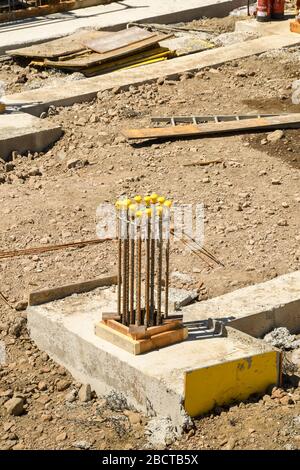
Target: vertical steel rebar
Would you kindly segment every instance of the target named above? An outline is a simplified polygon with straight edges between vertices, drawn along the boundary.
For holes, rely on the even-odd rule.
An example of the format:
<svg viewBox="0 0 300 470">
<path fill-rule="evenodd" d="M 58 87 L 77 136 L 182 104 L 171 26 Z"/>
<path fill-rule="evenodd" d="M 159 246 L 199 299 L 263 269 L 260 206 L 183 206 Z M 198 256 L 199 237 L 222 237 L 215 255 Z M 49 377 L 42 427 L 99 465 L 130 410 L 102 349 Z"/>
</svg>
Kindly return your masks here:
<svg viewBox="0 0 300 470">
<path fill-rule="evenodd" d="M 127 231 L 126 210 L 122 208 L 121 215 L 121 219 L 120 223 L 122 224 L 121 237 L 122 237 L 121 242 L 123 250 L 122 251 L 122 307 L 122 323 L 126 325 L 127 323 L 127 310 L 126 305 L 127 307 L 126 294 L 126 287 L 127 271 L 126 264 L 127 258 L 126 245 Z"/>
<path fill-rule="evenodd" d="M 169 238 L 168 238 L 166 242 L 165 257 L 165 306 L 164 310 L 165 318 L 169 317 L 168 316 L 169 293 L 169 258 L 170 246 L 170 242 Z M 169 237 L 169 233 L 168 236 Z"/>
<path fill-rule="evenodd" d="M 151 231 L 150 216 L 147 216 L 147 220 L 146 243 L 146 256 L 145 277 L 145 311 L 146 315 L 145 316 L 145 320 L 144 324 L 147 326 L 150 326 L 150 245 Z"/>
<path fill-rule="evenodd" d="M 126 249 L 126 280 L 125 278 L 126 284 L 126 325 L 129 326 L 129 319 L 130 321 L 129 314 L 129 269 L 130 271 L 129 263 L 130 259 L 129 258 L 129 233 L 128 229 L 129 221 L 128 214 L 128 210 L 127 208 L 126 217 L 126 223 L 127 229 L 126 234 L 127 236 L 125 241 Z"/>
<path fill-rule="evenodd" d="M 121 314 L 121 299 L 122 279 L 122 246 L 121 229 L 120 212 L 118 209 L 117 216 L 117 226 L 118 246 L 118 291 L 117 308 L 117 312 L 120 317 Z"/>
<path fill-rule="evenodd" d="M 135 269 L 135 220 L 134 216 L 130 216 L 130 231 L 129 229 L 130 236 L 130 284 L 129 288 L 130 292 L 130 311 L 129 324 L 133 324 L 135 323 L 134 300 L 134 291 Z"/>
<path fill-rule="evenodd" d="M 150 221 L 151 219 L 151 231 L 150 254 L 150 325 L 154 327 L 155 313 L 155 294 L 154 296 L 155 290 L 155 251 L 156 253 L 155 246 L 156 242 L 155 235 L 155 207 L 153 207 L 152 215 Z"/>
<path fill-rule="evenodd" d="M 157 311 L 156 324 L 159 325 L 161 324 L 162 315 L 161 312 L 161 303 L 162 281 L 162 259 L 163 247 L 162 226 L 162 213 L 159 213 L 158 216 L 159 217 L 158 222 L 158 263 L 157 284 Z"/>
<path fill-rule="evenodd" d="M 137 264 L 136 265 L 136 316 L 135 321 L 137 326 L 141 326 L 141 293 L 142 271 L 142 246 L 141 233 L 141 229 L 139 225 L 137 225 L 136 232 L 137 236 L 136 245 L 137 254 L 136 257 Z M 138 223 L 140 223 L 140 220 L 138 220 Z"/>
</svg>

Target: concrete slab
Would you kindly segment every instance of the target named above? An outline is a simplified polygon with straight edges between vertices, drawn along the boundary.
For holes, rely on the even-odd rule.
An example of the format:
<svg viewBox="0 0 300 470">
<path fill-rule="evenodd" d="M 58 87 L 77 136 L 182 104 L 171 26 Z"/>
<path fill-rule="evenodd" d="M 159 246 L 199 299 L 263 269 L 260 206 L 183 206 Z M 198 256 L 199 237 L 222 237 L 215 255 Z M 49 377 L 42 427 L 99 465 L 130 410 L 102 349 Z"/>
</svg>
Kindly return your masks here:
<svg viewBox="0 0 300 470">
<path fill-rule="evenodd" d="M 284 326 L 294 333 L 300 333 L 300 271 L 296 271 L 273 279 L 267 282 L 257 284 L 237 290 L 219 297 L 214 298 L 206 301 L 185 307 L 183 311 L 185 322 L 212 318 L 220 320 L 234 328 L 256 337 L 261 337 L 271 330 L 278 327 Z"/>
<path fill-rule="evenodd" d="M 104 5 L 100 5 L 92 7 L 28 19 L 24 21 L 18 21 L 1 25 L 0 32 L 0 54 L 13 49 L 65 36 L 74 32 L 81 28 L 108 29 L 120 29 L 130 22 L 143 22 L 170 23 L 184 21 L 189 21 L 205 16 L 213 16 L 217 17 L 225 16 L 235 8 L 246 4 L 248 0 L 190 0 L 186 2 L 178 0 L 166 0 L 162 2 L 158 0 L 126 0 L 126 2 L 119 1 Z"/>
<path fill-rule="evenodd" d="M 60 138 L 62 134 L 62 130 L 60 126 L 54 125 L 25 113 L 14 113 L 10 114 L 0 114 L 0 157 L 6 160 L 11 155 L 12 151 L 17 151 L 21 153 L 29 151 L 34 152 L 39 152 L 44 150 Z"/>
<path fill-rule="evenodd" d="M 278 382 L 280 371 L 280 355 L 276 350 L 265 343 L 228 327 L 227 337 L 207 337 L 201 340 L 201 333 L 206 323 L 193 323 L 188 340 L 141 356 L 135 356 L 94 335 L 95 324 L 101 319 L 101 310 L 113 311 L 116 307 L 116 287 L 97 289 L 89 293 L 75 295 L 46 304 L 28 307 L 28 325 L 31 337 L 40 349 L 44 350 L 57 362 L 65 366 L 78 381 L 90 384 L 99 395 L 106 395 L 113 391 L 125 397 L 129 405 L 150 415 L 168 416 L 179 429 L 183 426 L 187 417 L 186 411 L 193 416 L 207 411 L 216 405 L 235 399 L 243 399 L 252 393 L 265 390 L 268 385 Z M 217 366 L 219 380 L 216 380 L 215 366 Z M 229 386 L 227 376 L 231 377 Z"/>
<path fill-rule="evenodd" d="M 7 104 L 20 104 L 24 103 L 23 111 L 39 116 L 41 112 L 47 110 L 50 105 L 59 106 L 69 106 L 75 103 L 89 101 L 93 99 L 97 96 L 97 92 L 111 89 L 115 87 L 121 87 L 126 88 L 132 85 L 145 83 L 153 81 L 160 77 L 166 77 L 171 78 L 187 71 L 196 71 L 208 67 L 216 67 L 228 61 L 235 60 L 254 55 L 260 54 L 267 51 L 296 45 L 300 43 L 300 35 L 295 33 L 288 33 L 283 35 L 279 35 L 266 36 L 263 41 L 259 38 L 245 42 L 211 50 L 205 51 L 159 63 L 140 67 L 130 70 L 117 71 L 112 73 L 99 76 L 70 83 L 68 87 L 47 87 L 12 95 L 7 95 L 3 100 Z"/>
</svg>

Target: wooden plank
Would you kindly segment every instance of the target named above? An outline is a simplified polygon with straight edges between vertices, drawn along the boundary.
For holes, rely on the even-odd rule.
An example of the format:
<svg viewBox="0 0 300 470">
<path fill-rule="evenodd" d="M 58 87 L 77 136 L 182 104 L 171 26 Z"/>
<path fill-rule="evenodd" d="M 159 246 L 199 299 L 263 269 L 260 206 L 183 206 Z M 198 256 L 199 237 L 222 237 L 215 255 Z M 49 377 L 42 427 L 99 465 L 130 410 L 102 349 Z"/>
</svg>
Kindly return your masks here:
<svg viewBox="0 0 300 470">
<path fill-rule="evenodd" d="M 45 42 L 38 44 L 9 51 L 9 55 L 13 57 L 15 56 L 19 56 L 31 58 L 56 58 L 62 56 L 66 56 L 84 51 L 87 47 L 82 44 L 84 40 L 94 39 L 104 37 L 112 33 L 101 31 L 84 31 L 82 32 L 77 32 L 68 36 L 54 40 Z"/>
<path fill-rule="evenodd" d="M 166 331 L 170 331 L 182 327 L 182 320 L 180 319 L 169 321 L 161 325 L 150 327 L 146 330 L 144 326 L 136 327 L 134 324 L 129 327 L 124 325 L 112 318 L 107 318 L 102 316 L 102 319 L 107 326 L 125 335 L 137 340 L 148 339 L 158 334 L 162 333 Z"/>
<path fill-rule="evenodd" d="M 134 355 L 139 354 L 139 350 L 140 348 L 138 342 L 130 337 L 123 334 L 109 327 L 102 322 L 98 322 L 95 327 L 95 335 L 102 339 L 103 339 L 120 348 Z"/>
<path fill-rule="evenodd" d="M 300 128 L 300 113 L 294 113 L 280 116 L 270 117 L 228 122 L 208 123 L 200 125 L 181 125 L 169 127 L 146 128 L 138 129 L 125 129 L 120 132 L 129 140 L 136 139 L 169 138 L 195 136 L 200 136 L 247 131 L 259 131 L 287 128 Z"/>
<path fill-rule="evenodd" d="M 155 335 L 150 338 L 141 340 L 136 340 L 127 335 L 108 326 L 104 322 L 99 322 L 95 327 L 95 334 L 99 337 L 108 341 L 114 345 L 123 349 L 132 354 L 137 355 L 167 346 L 185 340 L 188 336 L 188 328 L 181 328 L 165 332 Z"/>
<path fill-rule="evenodd" d="M 30 293 L 28 303 L 30 306 L 44 304 L 56 300 L 61 299 L 76 293 L 81 293 L 88 292 L 99 287 L 108 286 L 115 284 L 117 284 L 117 275 L 112 275 L 110 276 L 103 276 L 103 277 L 88 281 L 47 289 Z"/>
<path fill-rule="evenodd" d="M 184 340 L 188 337 L 188 332 L 187 328 L 176 329 L 171 331 L 167 331 L 153 336 L 149 339 L 139 341 L 139 350 L 138 354 L 146 353 L 152 350 L 158 349 L 180 342 Z"/>
<path fill-rule="evenodd" d="M 137 43 L 145 39 L 148 39 L 154 36 L 158 36 L 156 32 L 150 32 L 144 29 L 136 27 L 132 27 L 127 29 L 116 32 L 110 34 L 105 37 L 93 40 L 84 41 L 84 45 L 90 49 L 101 54 L 108 52 L 114 51 L 117 49 L 125 47 L 131 44 Z"/>
<path fill-rule="evenodd" d="M 134 57 L 133 53 L 142 53 L 142 51 L 146 51 L 147 49 L 151 48 L 151 52 L 153 52 L 152 46 L 156 50 L 158 43 L 167 37 L 164 35 L 157 35 L 156 37 L 150 38 L 139 43 L 138 45 L 134 44 L 118 49 L 118 50 L 101 54 L 94 52 L 86 54 L 70 59 L 64 57 L 63 61 L 58 61 L 46 59 L 44 63 L 45 65 L 55 67 L 61 67 L 73 69 L 79 67 L 83 68 L 101 64 L 125 56 L 130 56 L 130 59 Z"/>
<path fill-rule="evenodd" d="M 122 335 L 130 336 L 128 327 L 117 321 L 110 319 L 105 320 L 105 324 L 112 329 L 119 332 L 120 333 L 124 334 Z"/>
</svg>

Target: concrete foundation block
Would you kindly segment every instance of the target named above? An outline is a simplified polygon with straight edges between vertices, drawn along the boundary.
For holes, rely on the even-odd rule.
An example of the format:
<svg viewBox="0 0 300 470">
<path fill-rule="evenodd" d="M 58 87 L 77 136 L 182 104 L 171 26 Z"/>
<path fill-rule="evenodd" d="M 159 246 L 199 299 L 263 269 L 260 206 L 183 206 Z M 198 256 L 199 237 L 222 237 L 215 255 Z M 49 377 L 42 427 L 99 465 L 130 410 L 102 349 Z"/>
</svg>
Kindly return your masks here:
<svg viewBox="0 0 300 470">
<path fill-rule="evenodd" d="M 8 159 L 13 151 L 16 151 L 22 154 L 28 151 L 35 152 L 43 151 L 60 138 L 62 134 L 62 130 L 60 126 L 54 125 L 46 121 L 25 113 L 14 113 L 10 114 L 0 114 L 0 156 L 4 159 Z"/>
<path fill-rule="evenodd" d="M 184 427 L 188 415 L 196 416 L 212 409 L 215 405 L 246 398 L 253 393 L 262 392 L 271 384 L 278 384 L 280 377 L 280 353 L 274 348 L 263 342 L 231 328 L 227 328 L 224 336 L 213 332 L 208 336 L 206 322 L 196 321 L 188 322 L 189 336 L 185 341 L 136 356 L 95 335 L 95 325 L 102 319 L 101 311 L 114 311 L 116 307 L 116 288 L 113 287 L 109 295 L 109 289 L 97 289 L 89 293 L 72 295 L 66 298 L 28 308 L 28 325 L 31 337 L 40 349 L 47 352 L 54 360 L 68 369 L 77 380 L 91 385 L 98 395 L 104 396 L 114 392 L 124 397 L 129 405 L 151 416 L 169 417 L 178 431 Z"/>
</svg>

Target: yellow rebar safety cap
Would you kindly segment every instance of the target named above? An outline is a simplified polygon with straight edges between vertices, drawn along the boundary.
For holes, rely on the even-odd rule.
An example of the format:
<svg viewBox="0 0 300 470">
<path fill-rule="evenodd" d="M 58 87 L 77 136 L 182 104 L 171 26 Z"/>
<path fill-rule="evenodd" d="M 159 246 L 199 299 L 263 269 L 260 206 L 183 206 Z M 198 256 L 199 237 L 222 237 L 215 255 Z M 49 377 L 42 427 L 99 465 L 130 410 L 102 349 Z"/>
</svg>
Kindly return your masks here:
<svg viewBox="0 0 300 470">
<path fill-rule="evenodd" d="M 140 195 L 136 195 L 135 197 L 134 195 L 134 199 L 136 203 L 140 204 L 142 201 L 142 197 Z"/>
<path fill-rule="evenodd" d="M 149 196 L 145 196 L 144 198 L 144 202 L 145 202 L 147 206 L 150 205 L 151 197 Z"/>
<path fill-rule="evenodd" d="M 151 203 L 155 204 L 157 202 L 158 196 L 156 193 L 152 193 L 150 197 Z"/>
</svg>

